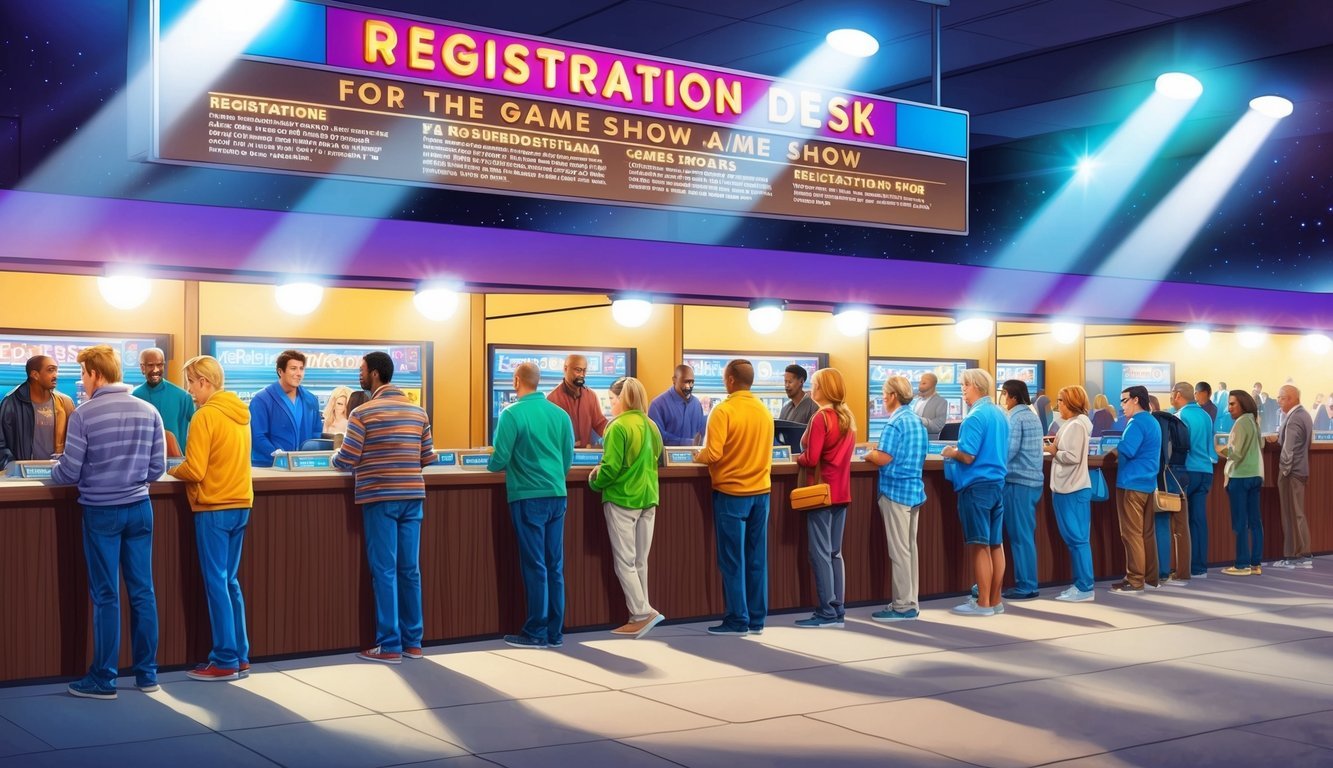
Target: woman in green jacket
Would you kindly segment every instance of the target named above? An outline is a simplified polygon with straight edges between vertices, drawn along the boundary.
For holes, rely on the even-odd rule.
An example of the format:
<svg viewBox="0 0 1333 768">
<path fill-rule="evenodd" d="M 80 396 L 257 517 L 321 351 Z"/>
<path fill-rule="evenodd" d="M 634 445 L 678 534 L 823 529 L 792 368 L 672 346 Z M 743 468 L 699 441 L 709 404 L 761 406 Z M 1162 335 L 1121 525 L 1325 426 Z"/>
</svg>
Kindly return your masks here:
<svg viewBox="0 0 1333 768">
<path fill-rule="evenodd" d="M 657 466 L 664 445 L 658 428 L 646 415 L 648 401 L 643 385 L 634 377 L 622 377 L 610 387 L 613 418 L 604 435 L 602 460 L 589 477 L 589 486 L 603 493 L 604 509 L 614 557 L 614 568 L 625 595 L 630 614 L 629 622 L 611 632 L 615 634 L 642 637 L 665 618 L 649 603 L 647 561 L 652 539 L 655 513 L 659 491 Z"/>
<path fill-rule="evenodd" d="M 1262 447 L 1257 420 L 1258 408 L 1251 393 L 1236 388 L 1228 393 L 1228 413 L 1235 420 L 1226 445 L 1215 448 L 1218 454 L 1226 459 L 1224 474 L 1233 527 L 1236 537 L 1236 558 L 1234 566 L 1222 569 L 1221 573 L 1232 576 L 1261 575 L 1263 536 L 1259 499 L 1262 482 Z"/>
</svg>

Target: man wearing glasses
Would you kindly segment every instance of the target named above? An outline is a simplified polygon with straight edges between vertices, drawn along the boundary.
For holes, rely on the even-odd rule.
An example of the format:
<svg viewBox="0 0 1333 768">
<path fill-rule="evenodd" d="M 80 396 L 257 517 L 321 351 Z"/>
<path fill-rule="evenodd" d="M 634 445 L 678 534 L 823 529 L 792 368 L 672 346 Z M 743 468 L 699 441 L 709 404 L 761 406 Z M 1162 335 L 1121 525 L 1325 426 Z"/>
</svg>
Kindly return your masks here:
<svg viewBox="0 0 1333 768">
<path fill-rule="evenodd" d="M 1149 394 L 1144 386 L 1133 386 L 1122 391 L 1121 400 L 1123 411 L 1128 421 L 1119 445 L 1113 449 L 1117 454 L 1117 502 L 1119 527 L 1126 553 L 1126 574 L 1124 579 L 1110 586 L 1111 594 L 1142 595 L 1145 586 L 1156 589 L 1159 585 L 1159 576 L 1154 514 L 1150 500 L 1157 487 L 1157 478 L 1161 462 L 1161 430 L 1149 410 Z"/>
<path fill-rule="evenodd" d="M 592 446 L 592 432 L 601 437 L 608 423 L 598 397 L 585 388 L 585 384 L 588 362 L 584 355 L 570 354 L 564 364 L 564 379 L 546 396 L 549 401 L 558 406 L 568 414 L 572 422 L 575 438 L 575 448 L 584 448 Z"/>
</svg>

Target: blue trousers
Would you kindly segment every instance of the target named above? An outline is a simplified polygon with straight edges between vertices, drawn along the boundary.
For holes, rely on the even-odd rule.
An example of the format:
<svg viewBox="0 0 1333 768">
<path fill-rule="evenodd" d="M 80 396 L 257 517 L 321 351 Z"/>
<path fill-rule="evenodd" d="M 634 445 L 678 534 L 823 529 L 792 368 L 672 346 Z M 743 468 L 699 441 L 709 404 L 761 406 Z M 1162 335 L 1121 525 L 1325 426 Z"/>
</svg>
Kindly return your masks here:
<svg viewBox="0 0 1333 768">
<path fill-rule="evenodd" d="M 844 504 L 805 513 L 806 517 L 808 540 L 808 554 L 815 583 L 818 602 L 814 612 L 818 617 L 830 619 L 842 619 L 845 615 L 845 567 L 842 549 L 848 505 Z"/>
<path fill-rule="evenodd" d="M 1005 483 L 1003 493 L 1003 525 L 1005 534 L 1009 541 L 1016 589 L 1021 592 L 1029 593 L 1038 592 L 1037 557 L 1035 538 L 1036 507 L 1042 493 L 1042 487 Z"/>
<path fill-rule="evenodd" d="M 238 578 L 244 536 L 250 515 L 250 508 L 198 512 L 194 515 L 196 542 L 212 631 L 212 648 L 208 660 L 220 668 L 237 669 L 240 663 L 249 663 L 249 643 L 246 629 L 244 600 Z"/>
<path fill-rule="evenodd" d="M 764 626 L 768 609 L 767 553 L 767 526 L 771 496 L 767 493 L 751 496 L 736 496 L 714 491 L 712 496 L 718 566 L 721 573 L 725 613 L 722 624 L 731 629 L 760 629 Z"/>
<path fill-rule="evenodd" d="M 1207 516 L 1207 499 L 1211 489 L 1214 477 L 1214 472 L 1192 472 L 1188 473 L 1186 492 L 1188 504 L 1188 517 L 1191 540 L 1191 571 L 1194 576 L 1206 574 L 1209 562 L 1208 547 L 1209 530 Z"/>
<path fill-rule="evenodd" d="M 1155 513 L 1154 522 L 1155 534 L 1158 558 L 1159 582 L 1168 579 L 1171 569 L 1173 545 L 1174 541 L 1171 529 L 1171 525 L 1173 513 L 1159 513 Z M 1185 471 L 1173 468 L 1171 473 L 1166 474 L 1165 484 L 1168 491 L 1180 492 L 1183 490 L 1175 479 L 1187 476 Z"/>
<path fill-rule="evenodd" d="M 511 502 L 509 506 L 516 534 L 527 604 L 527 616 L 522 631 L 524 635 L 535 640 L 554 643 L 563 640 L 563 620 L 565 609 L 565 594 L 563 570 L 563 554 L 564 526 L 567 503 L 566 497 L 546 497 Z"/>
<path fill-rule="evenodd" d="M 84 506 L 83 537 L 93 612 L 94 649 L 88 676 L 104 687 L 113 687 L 118 671 L 121 619 L 119 597 L 119 580 L 123 574 L 131 607 L 130 622 L 134 672 L 142 680 L 155 680 L 157 671 L 158 619 L 151 567 L 152 551 L 153 511 L 148 498 L 131 504 L 106 506 Z"/>
<path fill-rule="evenodd" d="M 1070 552 L 1075 587 L 1082 591 L 1089 591 L 1093 589 L 1094 581 L 1093 560 L 1090 546 L 1091 489 L 1085 489 L 1067 494 L 1052 493 L 1053 507 L 1058 529 Z"/>
<path fill-rule="evenodd" d="M 423 517 L 423 499 L 366 502 L 362 507 L 368 559 L 375 602 L 376 628 L 376 644 L 384 652 L 400 652 L 405 648 L 420 647 L 424 629 L 419 561 L 420 530 Z"/>
<path fill-rule="evenodd" d="M 1263 545 L 1263 533 L 1259 501 L 1262 477 L 1237 478 L 1232 477 L 1227 485 L 1233 531 L 1236 537 L 1236 553 L 1235 568 L 1247 568 L 1261 564 Z"/>
</svg>

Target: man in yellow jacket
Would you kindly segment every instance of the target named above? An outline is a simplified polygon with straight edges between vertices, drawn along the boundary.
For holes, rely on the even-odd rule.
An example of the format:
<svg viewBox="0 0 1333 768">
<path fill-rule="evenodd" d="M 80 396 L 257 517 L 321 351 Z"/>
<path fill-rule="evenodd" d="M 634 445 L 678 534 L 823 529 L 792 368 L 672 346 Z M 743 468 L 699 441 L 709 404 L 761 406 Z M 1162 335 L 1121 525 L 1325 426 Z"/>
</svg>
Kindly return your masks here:
<svg viewBox="0 0 1333 768">
<path fill-rule="evenodd" d="M 186 388 L 198 408 L 190 422 L 184 462 L 167 473 L 187 483 L 186 490 L 194 515 L 196 540 L 212 629 L 212 650 L 207 661 L 186 674 L 193 679 L 204 681 L 224 681 L 246 676 L 249 670 L 249 647 L 242 592 L 237 578 L 245 530 L 253 503 L 250 457 L 251 440 L 249 408 L 232 392 L 224 390 L 224 373 L 218 361 L 210 356 L 199 356 L 185 363 Z"/>
<path fill-rule="evenodd" d="M 769 508 L 774 421 L 767 407 L 750 392 L 754 379 L 754 367 L 749 360 L 737 359 L 729 362 L 724 371 L 724 382 L 729 396 L 712 411 L 708 422 L 704 447 L 695 457 L 698 462 L 710 466 L 718 566 L 721 572 L 726 613 L 721 624 L 708 628 L 709 633 L 720 635 L 761 634 L 766 620 L 768 599 L 767 568 L 767 526 Z"/>
</svg>

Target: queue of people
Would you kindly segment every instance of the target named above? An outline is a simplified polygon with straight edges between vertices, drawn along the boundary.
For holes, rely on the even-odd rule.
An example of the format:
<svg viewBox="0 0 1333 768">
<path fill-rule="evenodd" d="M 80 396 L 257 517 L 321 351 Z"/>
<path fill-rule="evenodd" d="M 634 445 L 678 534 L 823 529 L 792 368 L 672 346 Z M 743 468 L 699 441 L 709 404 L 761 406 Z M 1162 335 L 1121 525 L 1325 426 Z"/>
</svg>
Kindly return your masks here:
<svg viewBox="0 0 1333 768">
<path fill-rule="evenodd" d="M 271 462 L 273 450 L 296 450 L 305 433 L 326 428 L 328 417 L 345 421 L 346 437 L 331 459 L 332 466 L 352 473 L 363 525 L 375 603 L 375 645 L 356 656 L 388 665 L 422 657 L 423 628 L 419 551 L 425 492 L 422 468 L 435 462 L 430 420 L 392 382 L 394 366 L 387 353 L 371 352 L 361 362 L 359 385 L 369 399 L 356 406 L 350 388 L 323 412 L 302 385 L 304 358 L 295 349 L 278 356 L 276 381 L 246 405 L 227 388 L 219 361 L 202 355 L 183 364 L 190 417 L 163 377 L 160 349 L 141 356 L 150 397 L 132 397 L 115 350 L 102 344 L 79 353 L 82 383 L 90 399 L 76 410 L 60 402 L 50 358 L 34 358 L 19 406 L 33 408 L 33 425 L 50 433 L 54 482 L 78 485 L 94 619 L 94 653 L 87 676 L 69 685 L 71 695 L 115 699 L 119 637 L 119 579 L 123 574 L 129 596 L 136 687 L 156 691 L 157 618 L 151 570 L 152 512 L 147 487 L 167 470 L 169 422 L 179 430 L 185 460 L 168 472 L 186 484 L 213 637 L 209 658 L 187 674 L 201 681 L 236 680 L 249 672 L 249 651 L 239 566 L 253 499 L 251 466 Z M 542 395 L 538 366 L 524 362 L 513 372 L 518 401 L 500 413 L 487 469 L 504 473 L 527 605 L 525 624 L 503 641 L 518 648 L 559 648 L 564 634 L 564 518 L 574 449 L 597 433 L 605 446 L 588 484 L 601 494 L 614 568 L 626 601 L 627 621 L 611 633 L 641 639 L 665 618 L 649 599 L 648 564 L 659 492 L 657 464 L 667 444 L 700 444 L 695 461 L 708 467 L 724 613 L 711 635 L 762 634 L 768 619 L 768 532 L 774 416 L 752 392 L 755 369 L 747 359 L 731 360 L 722 375 L 728 395 L 704 421 L 688 365 L 675 368 L 671 388 L 650 401 L 641 381 L 624 376 L 611 386 L 612 419 L 582 413 L 597 398 L 583 390 L 586 363 L 571 355 L 558 394 Z M 1046 437 L 1025 382 L 1008 380 L 997 389 L 989 372 L 969 368 L 960 379 L 967 408 L 956 443 L 943 447 L 945 473 L 957 492 L 964 547 L 977 586 L 953 612 L 978 618 L 1003 614 L 1005 601 L 1037 598 L 1036 512 L 1043 485 L 1051 490 L 1055 522 L 1071 556 L 1073 582 L 1054 599 L 1071 603 L 1095 600 L 1090 533 L 1095 474 L 1087 464 L 1097 409 L 1081 386 L 1063 387 L 1055 398 L 1056 434 Z M 1155 412 L 1147 390 L 1135 385 L 1119 393 L 1127 422 L 1117 447 L 1116 506 L 1126 554 L 1124 578 L 1109 586 L 1109 594 L 1128 595 L 1208 577 L 1206 503 L 1216 458 L 1222 460 L 1236 543 L 1236 561 L 1219 572 L 1229 576 L 1258 576 L 1264 535 L 1257 502 L 1262 481 L 1260 404 L 1244 389 L 1226 393 L 1232 427 L 1224 440 L 1214 440 L 1210 386 L 1179 381 L 1171 390 L 1172 413 Z M 804 513 L 816 604 L 800 628 L 842 628 L 846 603 L 843 546 L 857 428 L 842 374 L 826 367 L 808 378 L 803 369 L 786 371 L 793 408 L 810 412 L 797 460 L 812 482 L 827 485 L 827 504 Z M 892 601 L 871 617 L 886 624 L 919 618 L 918 520 L 926 498 L 923 474 L 935 410 L 916 401 L 937 399 L 934 381 L 892 376 L 882 386 L 887 423 L 865 459 L 879 469 L 876 496 L 892 565 Z M 1278 391 L 1280 462 L 1284 556 L 1273 567 L 1312 568 L 1304 498 L 1314 421 L 1290 383 Z M 1014 587 L 1002 591 L 1006 569 L 1005 538 L 1012 554 Z M 1053 463 L 1049 481 L 1043 471 L 1044 452 Z"/>
</svg>

